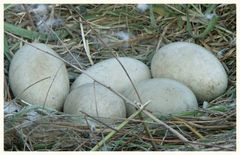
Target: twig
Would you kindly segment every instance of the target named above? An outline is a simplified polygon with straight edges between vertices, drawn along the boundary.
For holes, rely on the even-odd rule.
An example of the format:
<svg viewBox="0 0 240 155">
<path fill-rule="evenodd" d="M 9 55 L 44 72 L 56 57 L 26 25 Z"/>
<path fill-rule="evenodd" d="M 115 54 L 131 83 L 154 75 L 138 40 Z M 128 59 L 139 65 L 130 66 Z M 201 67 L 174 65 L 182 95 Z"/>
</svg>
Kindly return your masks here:
<svg viewBox="0 0 240 155">
<path fill-rule="evenodd" d="M 166 130 L 164 137 L 162 139 L 161 145 L 163 145 L 163 143 L 167 140 L 165 140 L 167 136 L 169 130 Z"/>
<path fill-rule="evenodd" d="M 160 36 L 159 39 L 155 52 L 157 52 L 159 48 L 163 38 L 166 33 L 168 29 L 172 24 L 175 20 L 174 21 L 168 24 L 163 30 L 163 31 Z"/>
<path fill-rule="evenodd" d="M 79 17 L 80 21 L 80 25 L 81 33 L 82 38 L 85 51 L 88 58 L 92 66 L 94 64 L 90 54 L 89 45 L 88 45 L 86 40 L 85 37 L 82 23 L 82 19 L 80 18 Z"/>
<path fill-rule="evenodd" d="M 173 118 L 177 120 L 181 122 L 179 123 L 182 123 L 187 127 L 195 134 L 199 137 L 198 138 L 202 139 L 205 137 L 194 128 L 188 124 L 188 122 L 180 118 L 175 117 Z"/>
<path fill-rule="evenodd" d="M 149 136 L 150 139 L 153 139 L 153 136 L 151 134 L 149 129 L 147 125 L 144 121 L 144 119 L 141 112 L 140 114 L 139 112 L 139 116 L 142 121 L 143 121 L 143 125 L 145 130 L 146 131 L 148 136 Z M 154 141 L 150 141 L 155 151 L 157 150 L 157 147 Z"/>
<path fill-rule="evenodd" d="M 16 95 L 15 99 L 17 99 L 27 90 L 34 85 L 38 83 L 47 79 L 51 78 L 49 75 L 48 77 L 41 79 L 31 84 L 27 87 L 21 92 L 17 95 Z"/>
<path fill-rule="evenodd" d="M 235 149 L 225 147 L 217 145 L 211 144 L 202 143 L 198 142 L 189 142 L 191 141 L 187 142 L 190 144 L 199 145 L 206 146 L 215 147 L 228 150 L 229 151 L 235 151 Z"/>
<path fill-rule="evenodd" d="M 150 113 L 147 111 L 145 110 L 143 111 L 144 113 L 145 114 L 152 119 L 161 125 L 162 125 L 167 129 L 173 133 L 180 139 L 184 142 L 184 143 L 190 141 L 174 129 L 169 126 L 165 123 L 160 120 Z"/>
<path fill-rule="evenodd" d="M 92 151 L 96 151 L 104 144 L 113 136 L 127 124 L 128 124 L 128 123 L 130 120 L 138 115 L 140 114 L 138 113 L 142 113 L 141 112 L 149 103 L 150 102 L 146 102 L 145 104 L 141 106 L 138 110 L 129 117 L 117 127 L 116 128 L 117 131 L 115 131 L 115 130 L 111 132 L 103 139 L 94 147 L 90 150 Z"/>
<path fill-rule="evenodd" d="M 58 73 L 62 67 L 63 67 L 64 63 L 61 65 L 60 65 L 57 71 L 54 75 L 53 79 L 50 84 L 49 88 L 48 88 L 46 96 L 44 101 L 43 108 L 44 110 L 45 105 L 47 101 L 47 100 L 50 90 L 51 89 L 54 82 L 56 78 Z"/>
<path fill-rule="evenodd" d="M 115 129 L 102 121 L 97 119 L 94 117 L 82 111 L 78 111 L 80 112 L 87 116 L 88 117 L 89 117 L 98 122 L 109 128 L 113 130 L 117 130 Z"/>
</svg>

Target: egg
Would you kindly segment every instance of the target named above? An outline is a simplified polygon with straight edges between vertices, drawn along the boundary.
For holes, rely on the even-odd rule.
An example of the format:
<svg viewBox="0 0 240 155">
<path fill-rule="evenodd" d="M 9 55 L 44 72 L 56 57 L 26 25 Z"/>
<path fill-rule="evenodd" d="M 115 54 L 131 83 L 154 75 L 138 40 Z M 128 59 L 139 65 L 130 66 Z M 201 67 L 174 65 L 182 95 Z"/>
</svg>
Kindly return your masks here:
<svg viewBox="0 0 240 155">
<path fill-rule="evenodd" d="M 115 58 L 111 58 L 106 60 L 105 60 L 98 63 L 92 66 L 85 71 L 88 75 L 92 76 L 93 78 L 106 85 L 119 92 L 123 92 L 125 89 L 131 85 L 131 83 L 128 77 L 119 63 Z M 119 57 L 118 59 L 123 65 L 128 73 L 134 84 L 135 84 L 143 80 L 151 78 L 150 70 L 149 69 L 145 64 L 138 60 L 132 58 L 126 57 Z M 84 84 L 89 83 L 93 83 L 94 81 L 90 78 L 84 74 L 81 74 L 73 83 L 71 88 L 72 90 Z"/>
<path fill-rule="evenodd" d="M 228 83 L 228 78 L 223 66 L 219 60 L 209 51 L 203 47 L 192 43 L 182 42 L 175 42 L 166 45 L 159 49 L 155 54 L 151 62 L 151 73 L 154 78 L 168 78 L 176 80 L 184 84 L 190 88 L 195 94 L 199 101 L 209 101 L 219 96 L 224 93 L 227 87 Z"/>
<path fill-rule="evenodd" d="M 147 102 L 147 101 L 151 101 L 145 109 L 151 111 L 154 115 L 159 116 L 165 116 L 171 114 L 175 114 L 186 111 L 192 110 L 196 110 L 198 107 L 198 103 L 196 98 L 192 91 L 187 87 L 181 83 L 171 79 L 161 78 L 153 78 L 155 79 L 151 79 L 142 81 L 136 85 L 137 90 L 141 100 L 143 104 Z M 124 94 L 128 99 L 134 102 L 141 102 L 138 98 L 136 93 L 133 88 L 132 88 L 125 90 Z M 131 105 L 126 103 L 127 115 L 129 116 L 134 113 L 136 109 Z"/>
<path fill-rule="evenodd" d="M 56 52 L 44 44 L 38 43 L 33 43 L 29 45 L 26 44 L 17 51 L 12 60 L 10 65 L 9 74 L 9 81 L 11 89 L 15 97 L 17 97 L 31 104 L 50 107 L 51 108 L 61 111 L 66 97 L 69 92 L 69 83 L 68 74 L 64 62 L 55 57 L 53 57 L 58 56 Z M 48 52 L 54 55 L 54 56 L 48 54 L 40 50 Z"/>
<path fill-rule="evenodd" d="M 70 114 L 82 114 L 82 112 L 86 113 L 91 116 L 96 118 L 106 123 L 113 123 L 118 120 L 122 118 L 126 118 L 126 110 L 124 101 L 118 96 L 108 89 L 103 86 L 99 84 L 93 83 L 89 83 L 80 86 L 70 92 L 70 94 L 68 95 L 64 104 L 64 112 Z"/>
</svg>

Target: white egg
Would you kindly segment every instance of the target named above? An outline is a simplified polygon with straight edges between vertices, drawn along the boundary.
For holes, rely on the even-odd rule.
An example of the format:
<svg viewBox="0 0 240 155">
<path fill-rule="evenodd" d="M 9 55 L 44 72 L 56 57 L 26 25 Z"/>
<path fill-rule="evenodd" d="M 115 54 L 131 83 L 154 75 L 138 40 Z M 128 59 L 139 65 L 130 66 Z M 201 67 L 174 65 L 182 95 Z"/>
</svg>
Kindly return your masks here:
<svg viewBox="0 0 240 155">
<path fill-rule="evenodd" d="M 201 101 L 209 101 L 215 98 L 224 93 L 226 89 L 228 84 L 228 80 L 227 75 L 221 63 L 211 52 L 204 48 L 198 45 L 192 43 L 182 42 L 175 42 L 164 46 L 157 51 L 154 56 L 151 63 L 151 70 L 153 78 L 169 78 L 174 79 L 184 84 L 190 88 L 195 94 L 197 98 Z"/>
<path fill-rule="evenodd" d="M 38 43 L 33 43 L 30 45 L 26 45 L 19 49 L 14 56 L 11 62 L 9 73 L 9 80 L 10 86 L 15 96 L 29 103 L 43 106 L 44 105 L 53 108 L 57 110 L 62 110 L 63 104 L 67 95 L 69 91 L 69 85 L 68 74 L 65 65 L 62 61 L 55 57 L 41 51 L 42 50 L 46 51 L 56 56 L 59 56 L 53 50 L 44 44 Z M 33 47 L 39 48 L 37 49 Z"/>
<path fill-rule="evenodd" d="M 146 108 L 147 110 L 151 111 L 154 115 L 159 116 L 163 115 L 174 114 L 190 110 L 196 110 L 198 107 L 197 99 L 193 93 L 189 88 L 182 84 L 174 80 L 163 78 L 158 78 L 154 79 L 151 79 L 142 81 L 136 85 L 138 93 L 143 104 L 147 102 L 147 101 L 151 101 L 150 102 Z M 134 102 L 141 102 L 138 98 L 136 93 L 133 88 L 132 88 L 125 90 L 124 94 L 128 99 Z M 135 108 L 131 105 L 126 103 L 126 107 L 128 116 L 135 112 Z"/>
<path fill-rule="evenodd" d="M 64 105 L 64 111 L 65 113 L 74 114 L 82 114 L 82 112 L 87 113 L 87 114 L 107 123 L 112 123 L 116 121 L 116 120 L 120 120 L 124 118 L 126 118 L 126 110 L 124 102 L 121 98 L 108 89 L 99 84 L 89 83 L 80 86 L 70 92 L 70 94 L 68 95 Z"/>
<path fill-rule="evenodd" d="M 131 85 L 130 81 L 123 69 L 119 63 L 115 58 L 111 58 L 98 63 L 92 66 L 86 70 L 86 73 L 93 77 L 93 78 L 106 85 L 117 91 L 121 92 Z M 125 68 L 133 82 L 135 84 L 143 80 L 148 79 L 151 77 L 150 71 L 148 67 L 145 64 L 138 60 L 132 58 L 124 57 L 120 57 L 118 58 Z M 84 74 L 81 74 L 74 82 L 72 85 L 72 90 L 84 84 L 89 83 L 93 83 L 93 80 Z"/>
</svg>

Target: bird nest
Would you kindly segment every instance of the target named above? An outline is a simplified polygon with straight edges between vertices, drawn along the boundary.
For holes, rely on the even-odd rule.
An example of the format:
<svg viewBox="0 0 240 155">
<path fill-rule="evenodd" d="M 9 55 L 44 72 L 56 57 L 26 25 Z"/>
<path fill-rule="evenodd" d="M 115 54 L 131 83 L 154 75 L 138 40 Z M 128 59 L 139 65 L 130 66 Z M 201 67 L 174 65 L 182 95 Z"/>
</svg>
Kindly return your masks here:
<svg viewBox="0 0 240 155">
<path fill-rule="evenodd" d="M 232 151 L 236 151 L 236 31 L 236 5 L 221 4 L 215 5 L 206 4 L 176 5 L 159 4 L 142 7 L 135 5 L 112 5 L 108 4 L 104 5 L 97 4 L 87 5 L 48 5 L 40 7 L 36 5 L 9 5 L 5 4 L 4 10 L 4 98 L 7 105 L 4 110 L 4 151 L 88 151 L 92 150 L 111 151 L 174 151 L 179 150 Z M 199 110 L 161 117 L 150 116 L 143 119 L 140 115 L 123 120 L 111 125 L 106 124 L 86 114 L 78 115 L 71 115 L 27 103 L 22 100 L 15 99 L 9 86 L 8 79 L 9 65 L 14 54 L 25 42 L 33 42 L 35 39 L 51 47 L 63 58 L 69 62 L 67 67 L 71 84 L 80 73 L 70 65 L 75 65 L 84 69 L 102 60 L 113 57 L 113 53 L 119 56 L 126 56 L 135 58 L 149 65 L 154 52 L 160 47 L 165 44 L 177 41 L 184 41 L 196 43 L 210 50 L 222 63 L 228 75 L 228 88 L 224 94 L 209 102 L 199 103 Z M 33 12 L 40 8 L 45 16 L 45 25 L 50 24 L 46 27 L 38 23 L 44 16 L 36 17 Z M 90 123 L 83 123 L 83 121 L 92 119 L 98 122 L 97 126 Z M 215 14 L 219 16 L 218 22 L 210 22 Z M 192 29 L 187 28 L 187 22 L 191 25 Z M 71 58 L 70 51 L 75 58 Z M 141 113 L 142 108 L 136 112 Z M 186 18 L 187 13 L 190 18 Z"/>
</svg>

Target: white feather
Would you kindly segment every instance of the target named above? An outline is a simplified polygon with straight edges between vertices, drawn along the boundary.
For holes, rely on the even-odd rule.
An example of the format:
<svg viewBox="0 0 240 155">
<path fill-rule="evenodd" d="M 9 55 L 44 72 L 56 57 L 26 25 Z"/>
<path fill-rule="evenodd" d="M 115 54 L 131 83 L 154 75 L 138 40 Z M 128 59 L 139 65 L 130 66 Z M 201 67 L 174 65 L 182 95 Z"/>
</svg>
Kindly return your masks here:
<svg viewBox="0 0 240 155">
<path fill-rule="evenodd" d="M 43 4 L 40 4 L 38 5 L 37 6 L 37 7 L 31 10 L 33 13 L 38 14 L 38 16 L 43 16 L 47 15 L 49 10 L 48 10 L 49 8 L 48 9 L 48 5 Z"/>
<path fill-rule="evenodd" d="M 134 36 L 126 32 L 121 31 L 117 33 L 116 32 L 116 36 L 121 40 L 126 41 L 128 41 L 130 38 L 134 38 L 132 37 Z M 129 47 L 129 46 L 128 42 L 127 42 L 122 46 L 125 48 Z"/>
<path fill-rule="evenodd" d="M 48 20 L 42 19 L 37 23 L 37 25 L 39 32 L 44 33 L 49 32 L 51 27 L 52 29 L 53 27 L 53 29 L 57 27 L 62 26 L 64 23 L 62 19 L 56 18 L 49 18 Z"/>
<path fill-rule="evenodd" d="M 129 33 L 128 33 L 121 31 L 119 32 L 118 33 L 117 31 L 116 36 L 120 38 L 119 39 L 126 41 L 129 40 L 130 36 Z"/>
<path fill-rule="evenodd" d="M 206 109 L 207 109 L 209 105 L 209 103 L 205 101 L 203 103 L 203 107 L 201 108 Z"/>
<path fill-rule="evenodd" d="M 217 15 L 215 14 L 211 14 L 207 13 L 206 15 L 205 13 L 205 18 L 209 20 L 210 20 L 215 16 Z"/>
<path fill-rule="evenodd" d="M 4 102 L 4 114 L 10 114 L 18 112 L 21 110 L 21 107 L 17 104 L 13 102 Z"/>
<path fill-rule="evenodd" d="M 137 9 L 142 12 L 145 12 L 149 7 L 149 5 L 147 4 L 137 4 Z"/>
</svg>

